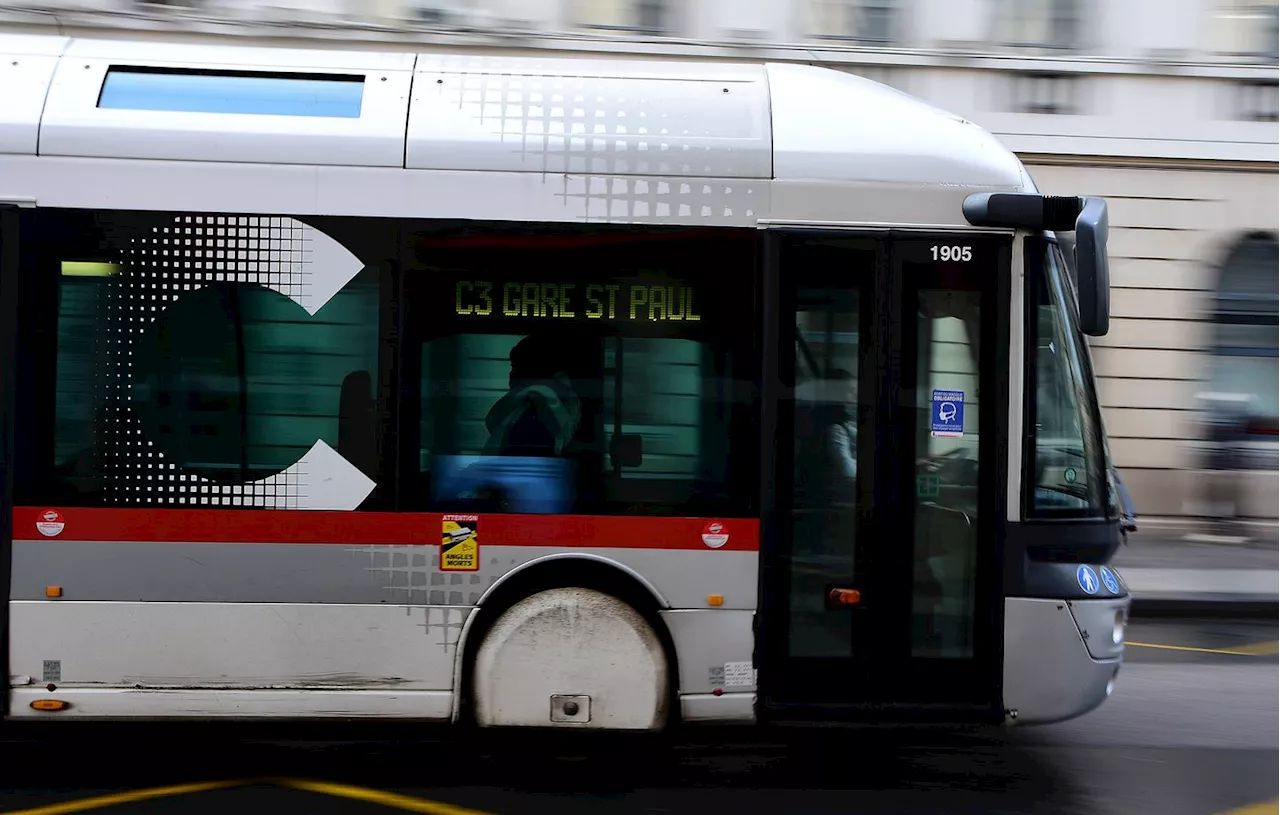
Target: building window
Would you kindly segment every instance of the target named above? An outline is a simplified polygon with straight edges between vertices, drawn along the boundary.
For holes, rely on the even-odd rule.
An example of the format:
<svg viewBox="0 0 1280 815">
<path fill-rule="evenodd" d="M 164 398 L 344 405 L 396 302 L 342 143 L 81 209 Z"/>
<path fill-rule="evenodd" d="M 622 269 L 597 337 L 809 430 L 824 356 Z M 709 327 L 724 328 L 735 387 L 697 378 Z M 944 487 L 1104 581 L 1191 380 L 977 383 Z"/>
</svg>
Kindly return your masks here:
<svg viewBox="0 0 1280 815">
<path fill-rule="evenodd" d="M 576 26 L 589 30 L 657 34 L 669 33 L 670 23 L 668 18 L 669 10 L 664 0 L 575 0 L 574 9 Z"/>
<path fill-rule="evenodd" d="M 872 43 L 888 43 L 894 40 L 897 3 L 892 0 L 809 0 L 812 37 L 819 39 Z"/>
<path fill-rule="evenodd" d="M 1276 122 L 1278 118 L 1278 88 L 1277 82 L 1239 82 L 1236 86 L 1236 103 L 1235 118 L 1242 121 L 1263 122 Z"/>
<path fill-rule="evenodd" d="M 1214 41 L 1209 50 L 1222 56 L 1274 64 L 1277 60 L 1280 35 L 1280 14 L 1277 3 L 1259 3 L 1248 0 L 1221 0 L 1214 11 L 1213 28 Z"/>
<path fill-rule="evenodd" d="M 1001 44 L 1013 47 L 1067 49 L 1078 48 L 1081 25 L 1081 0 L 995 0 L 994 16 L 995 40 Z"/>
<path fill-rule="evenodd" d="M 158 9 L 200 9 L 204 4 L 204 0 L 134 0 L 134 5 L 141 10 Z"/>
<path fill-rule="evenodd" d="M 1006 77 L 1009 87 L 1010 109 L 1014 112 L 1044 114 L 1070 114 L 1079 112 L 1078 92 L 1080 79 L 1072 75 L 1036 73 L 1014 73 Z"/>
<path fill-rule="evenodd" d="M 1221 270 L 1212 308 L 1213 336 L 1208 376 L 1209 411 L 1215 420 L 1234 420 L 1251 442 L 1263 442 L 1265 446 L 1250 445 L 1250 452 L 1266 458 L 1256 466 L 1275 468 L 1277 417 L 1280 413 L 1280 379 L 1277 374 L 1280 292 L 1277 259 L 1280 246 L 1274 234 L 1256 233 L 1245 237 L 1229 252 Z"/>
</svg>

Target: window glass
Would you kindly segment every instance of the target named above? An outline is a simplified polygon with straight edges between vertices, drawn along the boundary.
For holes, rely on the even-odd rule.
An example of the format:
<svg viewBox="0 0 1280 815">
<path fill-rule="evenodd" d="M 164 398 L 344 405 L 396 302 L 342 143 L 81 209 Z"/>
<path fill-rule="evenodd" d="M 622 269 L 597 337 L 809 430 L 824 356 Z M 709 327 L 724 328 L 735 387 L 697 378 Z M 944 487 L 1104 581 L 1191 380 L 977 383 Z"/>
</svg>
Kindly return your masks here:
<svg viewBox="0 0 1280 815">
<path fill-rule="evenodd" d="M 1034 443 L 1034 460 L 1031 509 L 1032 515 L 1104 517 L 1112 515 L 1103 466 L 1100 431 L 1095 416 L 1096 396 L 1087 354 L 1076 320 L 1076 306 L 1064 273 L 1065 267 L 1055 246 L 1049 245 L 1040 269 L 1033 282 L 1032 340 L 1029 344 L 1036 388 L 1030 413 Z"/>
<path fill-rule="evenodd" d="M 294 465 L 319 439 L 336 448 L 340 443 L 339 419 L 345 390 L 357 389 L 367 399 L 372 399 L 372 372 L 376 371 L 377 281 L 367 274 L 341 291 L 313 318 L 287 296 L 262 285 L 249 283 L 215 283 L 179 298 L 136 339 L 132 357 L 131 406 L 148 441 L 168 459 L 188 470 L 218 481 L 236 483 L 264 479 Z"/>
<path fill-rule="evenodd" d="M 235 74 L 112 68 L 106 75 L 98 103 L 99 108 L 206 113 L 358 118 L 362 111 L 363 77 L 255 74 L 241 73 Z"/>
<path fill-rule="evenodd" d="M 981 443 L 981 400 L 980 380 L 982 300 L 981 291 L 921 287 L 917 293 L 915 336 L 916 354 L 916 421 L 917 449 L 912 592 L 912 656 L 969 659 L 973 654 L 974 617 L 981 505 L 978 498 Z"/>
<path fill-rule="evenodd" d="M 537 513 L 747 515 L 758 491 L 754 411 L 753 298 L 750 243 L 736 238 L 674 239 L 660 232 L 651 236 L 612 232 L 590 235 L 530 228 L 525 234 L 422 238 L 423 268 L 412 273 L 412 323 L 420 328 L 419 499 L 435 509 Z"/>
<path fill-rule="evenodd" d="M 319 505 L 318 483 L 340 470 L 361 486 L 376 474 L 376 417 L 379 285 L 376 271 L 351 258 L 353 277 L 312 316 L 294 299 L 310 275 L 281 260 L 315 243 L 304 227 L 291 219 L 121 214 L 40 212 L 44 229 L 35 239 L 41 274 L 57 283 L 51 490 L 63 504 L 85 504 L 291 508 L 355 508 Z"/>
<path fill-rule="evenodd" d="M 1213 458 L 1230 460 L 1232 468 L 1275 470 L 1277 465 L 1277 418 L 1280 414 L 1280 380 L 1276 358 L 1280 354 L 1276 263 L 1277 245 L 1274 235 L 1256 233 L 1246 237 L 1231 250 L 1221 270 L 1212 315 L 1212 353 L 1207 359 L 1206 388 L 1197 401 L 1204 424 L 1203 433 Z"/>
<path fill-rule="evenodd" d="M 806 245 L 798 242 L 788 247 L 787 270 L 795 269 L 795 337 L 794 402 L 781 407 L 790 417 L 793 459 L 789 520 L 789 654 L 794 657 L 849 657 L 855 644 L 850 614 L 832 614 L 827 607 L 828 586 L 849 580 L 857 565 L 859 490 L 859 384 L 863 373 L 860 348 L 867 311 L 860 284 L 874 272 L 874 248 L 856 242 Z"/>
</svg>

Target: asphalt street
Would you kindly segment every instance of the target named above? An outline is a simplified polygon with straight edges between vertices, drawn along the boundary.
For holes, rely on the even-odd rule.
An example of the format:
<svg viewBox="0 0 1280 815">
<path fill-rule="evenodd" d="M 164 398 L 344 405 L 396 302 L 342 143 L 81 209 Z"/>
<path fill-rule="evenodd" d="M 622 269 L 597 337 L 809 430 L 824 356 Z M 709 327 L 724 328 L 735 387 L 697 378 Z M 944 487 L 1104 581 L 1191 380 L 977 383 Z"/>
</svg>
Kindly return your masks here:
<svg viewBox="0 0 1280 815">
<path fill-rule="evenodd" d="M 610 742 L 575 751 L 558 744 L 528 745 L 494 754 L 440 732 L 407 727 L 257 725 L 211 728 L 201 722 L 160 727 L 63 725 L 57 734 L 8 729 L 0 736 L 0 812 L 48 815 L 76 812 L 211 815 L 270 812 L 347 815 L 404 811 L 454 815 L 543 815 L 740 812 L 835 813 L 1160 813 L 1164 815 L 1256 814 L 1277 812 L 1278 710 L 1277 624 L 1239 621 L 1138 620 L 1129 627 L 1130 646 L 1114 697 L 1097 711 L 1076 721 L 1037 728 L 971 732 L 854 730 L 820 736 L 745 735 L 726 744 L 694 739 L 672 751 L 654 751 L 634 742 Z"/>
</svg>

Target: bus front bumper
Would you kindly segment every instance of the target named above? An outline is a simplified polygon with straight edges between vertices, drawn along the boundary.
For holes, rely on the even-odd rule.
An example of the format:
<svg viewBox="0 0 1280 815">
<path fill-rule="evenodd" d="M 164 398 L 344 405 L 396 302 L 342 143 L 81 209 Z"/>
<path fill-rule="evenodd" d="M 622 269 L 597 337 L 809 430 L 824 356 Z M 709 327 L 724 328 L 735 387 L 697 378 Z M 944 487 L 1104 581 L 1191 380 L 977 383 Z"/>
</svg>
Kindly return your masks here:
<svg viewBox="0 0 1280 815">
<path fill-rule="evenodd" d="M 1122 662 L 1130 596 L 1101 599 L 1067 600 L 1010 597 L 1005 600 L 1003 702 L 1007 723 L 1020 725 L 1053 723 L 1082 715 L 1099 706 L 1113 692 Z"/>
</svg>

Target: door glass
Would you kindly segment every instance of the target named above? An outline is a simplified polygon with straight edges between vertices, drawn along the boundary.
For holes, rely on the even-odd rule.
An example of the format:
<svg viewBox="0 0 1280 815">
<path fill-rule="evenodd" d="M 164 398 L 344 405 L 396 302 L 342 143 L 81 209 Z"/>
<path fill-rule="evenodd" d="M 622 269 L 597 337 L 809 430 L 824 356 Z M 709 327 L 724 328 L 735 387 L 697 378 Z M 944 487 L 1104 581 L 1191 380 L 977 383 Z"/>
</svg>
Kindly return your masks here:
<svg viewBox="0 0 1280 815">
<path fill-rule="evenodd" d="M 858 384 L 861 371 L 859 357 L 862 310 L 858 291 L 845 283 L 840 286 L 802 286 L 797 293 L 795 320 L 795 370 L 793 491 L 792 502 L 789 638 L 791 657 L 851 657 L 853 644 L 851 613 L 827 608 L 826 597 L 833 584 L 847 586 L 854 575 L 858 497 Z"/>
<path fill-rule="evenodd" d="M 916 406 L 916 469 L 912 604 L 912 656 L 921 657 L 967 658 L 972 656 L 975 573 L 977 549 L 980 393 L 978 389 L 981 321 L 980 292 L 921 288 L 917 293 L 915 314 L 917 390 Z"/>
</svg>

